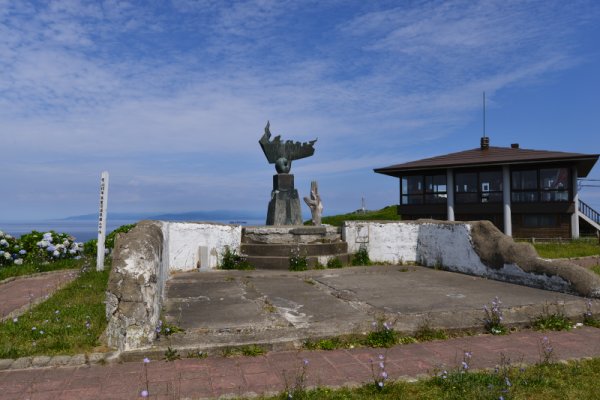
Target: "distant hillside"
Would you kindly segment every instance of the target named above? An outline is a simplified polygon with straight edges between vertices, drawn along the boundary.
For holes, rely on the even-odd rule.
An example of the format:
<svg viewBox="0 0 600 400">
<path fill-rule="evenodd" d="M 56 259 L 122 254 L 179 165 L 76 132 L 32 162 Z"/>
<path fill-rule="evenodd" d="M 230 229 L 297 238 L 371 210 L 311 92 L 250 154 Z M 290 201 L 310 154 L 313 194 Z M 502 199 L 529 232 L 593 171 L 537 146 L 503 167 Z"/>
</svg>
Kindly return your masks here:
<svg viewBox="0 0 600 400">
<path fill-rule="evenodd" d="M 198 221 L 229 220 L 264 219 L 264 214 L 256 212 L 224 210 L 216 210 L 212 211 L 194 211 L 179 213 L 114 213 L 108 212 L 108 217 L 112 220 L 141 220 L 145 219 L 179 221 Z M 63 220 L 77 221 L 94 220 L 98 220 L 98 214 L 94 213 L 64 218 Z"/>
<path fill-rule="evenodd" d="M 331 216 L 326 216 L 322 218 L 322 223 L 337 226 L 341 226 L 344 221 L 357 220 L 400 220 L 401 218 L 397 213 L 397 206 L 393 205 L 382 208 L 379 210 L 362 212 L 362 210 L 358 210 L 350 213 Z"/>
</svg>

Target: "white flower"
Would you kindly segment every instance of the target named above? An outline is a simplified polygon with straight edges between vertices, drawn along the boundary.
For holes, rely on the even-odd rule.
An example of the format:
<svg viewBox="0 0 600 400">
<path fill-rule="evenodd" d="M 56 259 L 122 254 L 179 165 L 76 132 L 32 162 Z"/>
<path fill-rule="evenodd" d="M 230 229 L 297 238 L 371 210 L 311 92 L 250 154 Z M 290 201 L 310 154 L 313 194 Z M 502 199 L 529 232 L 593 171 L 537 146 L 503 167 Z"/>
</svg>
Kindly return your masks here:
<svg viewBox="0 0 600 400">
<path fill-rule="evenodd" d="M 6 260 L 7 258 L 7 260 L 11 258 L 11 254 L 8 252 L 4 252 L 4 254 L 3 254 L 5 258 Z"/>
<path fill-rule="evenodd" d="M 20 259 L 17 259 L 13 262 L 17 265 L 22 265 L 23 263 L 23 259 L 19 258 Z"/>
<path fill-rule="evenodd" d="M 26 250 L 23 249 L 18 252 L 20 253 L 18 254 L 23 255 L 27 253 Z"/>
<path fill-rule="evenodd" d="M 65 246 L 68 246 L 69 244 L 69 240 L 67 239 L 65 239 L 62 244 Z"/>
<path fill-rule="evenodd" d="M 3 239 L 0 240 L 0 245 L 4 246 L 8 246 L 8 244 L 7 240 Z"/>
<path fill-rule="evenodd" d="M 54 258 L 55 257 L 58 257 L 60 254 L 61 253 L 57 250 L 56 249 L 53 253 Z"/>
<path fill-rule="evenodd" d="M 43 247 L 48 247 L 50 244 L 50 242 L 46 240 L 43 240 L 40 242 L 40 246 Z"/>
<path fill-rule="evenodd" d="M 11 235 L 7 234 L 5 236 L 6 239 L 13 239 L 13 237 Z"/>
</svg>

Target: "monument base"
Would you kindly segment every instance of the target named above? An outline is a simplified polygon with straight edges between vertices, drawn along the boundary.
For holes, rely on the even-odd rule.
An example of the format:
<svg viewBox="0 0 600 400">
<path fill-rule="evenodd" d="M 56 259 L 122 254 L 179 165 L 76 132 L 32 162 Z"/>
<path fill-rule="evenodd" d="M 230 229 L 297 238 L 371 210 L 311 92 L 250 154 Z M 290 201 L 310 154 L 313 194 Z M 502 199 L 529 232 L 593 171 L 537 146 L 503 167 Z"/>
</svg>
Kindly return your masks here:
<svg viewBox="0 0 600 400">
<path fill-rule="evenodd" d="M 273 189 L 271 193 L 271 199 L 268 206 L 266 225 L 302 225 L 302 220 L 300 202 L 298 192 L 294 187 L 294 175 L 290 174 L 278 174 L 273 176 Z"/>
</svg>

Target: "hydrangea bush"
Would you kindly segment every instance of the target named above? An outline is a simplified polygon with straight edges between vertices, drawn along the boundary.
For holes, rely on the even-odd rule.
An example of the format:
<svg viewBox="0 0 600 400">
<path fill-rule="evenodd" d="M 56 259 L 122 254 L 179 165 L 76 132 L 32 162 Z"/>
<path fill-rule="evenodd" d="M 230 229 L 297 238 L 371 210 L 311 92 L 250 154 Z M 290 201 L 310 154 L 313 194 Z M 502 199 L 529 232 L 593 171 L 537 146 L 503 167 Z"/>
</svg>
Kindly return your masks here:
<svg viewBox="0 0 600 400">
<path fill-rule="evenodd" d="M 64 233 L 57 233 L 53 231 L 44 233 L 33 231 L 31 233 L 23 235 L 18 239 L 0 231 L 0 266 L 19 265 L 26 263 L 52 262 L 57 260 L 68 259 L 79 259 L 83 250 L 83 244 L 75 241 L 75 238 Z"/>
</svg>

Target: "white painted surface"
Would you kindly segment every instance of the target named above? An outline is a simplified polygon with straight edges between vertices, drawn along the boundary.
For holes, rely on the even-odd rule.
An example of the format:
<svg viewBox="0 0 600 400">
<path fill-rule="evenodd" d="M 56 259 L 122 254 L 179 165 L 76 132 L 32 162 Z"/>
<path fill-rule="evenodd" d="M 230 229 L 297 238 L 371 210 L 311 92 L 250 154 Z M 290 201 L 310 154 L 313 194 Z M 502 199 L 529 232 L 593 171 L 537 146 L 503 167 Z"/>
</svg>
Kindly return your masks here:
<svg viewBox="0 0 600 400">
<path fill-rule="evenodd" d="M 512 224 L 511 201 L 510 171 L 508 166 L 502 166 L 503 182 L 503 210 L 504 234 L 508 236 L 512 236 Z"/>
<path fill-rule="evenodd" d="M 168 271 L 187 271 L 196 269 L 205 270 L 215 269 L 218 265 L 219 258 L 225 251 L 226 246 L 239 252 L 241 241 L 241 226 L 212 223 L 174 222 L 162 222 L 164 240 L 164 259 L 168 267 Z"/>
<path fill-rule="evenodd" d="M 454 182 L 454 169 L 447 169 L 447 183 L 446 187 L 447 193 L 447 221 L 455 221 L 454 206 L 454 189 L 455 191 Z"/>
<path fill-rule="evenodd" d="M 579 230 L 579 205 L 578 182 L 578 173 L 575 167 L 572 170 L 572 188 L 574 207 L 574 212 L 571 216 L 571 223 L 572 239 L 578 239 L 580 235 Z"/>
<path fill-rule="evenodd" d="M 534 274 L 523 271 L 518 265 L 506 264 L 501 269 L 495 269 L 488 267 L 483 263 L 473 247 L 470 224 L 457 222 L 390 222 L 386 223 L 361 221 L 346 221 L 342 230 L 343 237 L 348 242 L 348 251 L 352 253 L 357 252 L 361 246 L 366 247 L 371 261 L 398 264 L 406 262 L 416 262 L 427 267 L 438 267 L 448 270 L 505 281 L 529 285 L 559 291 L 569 291 L 570 287 L 569 283 L 560 277 Z"/>
<path fill-rule="evenodd" d="M 108 190 L 109 176 L 108 171 L 101 172 L 100 194 L 99 209 L 98 231 L 97 250 L 97 259 L 96 268 L 98 272 L 104 270 L 105 250 L 106 223 L 107 213 Z"/>
</svg>

